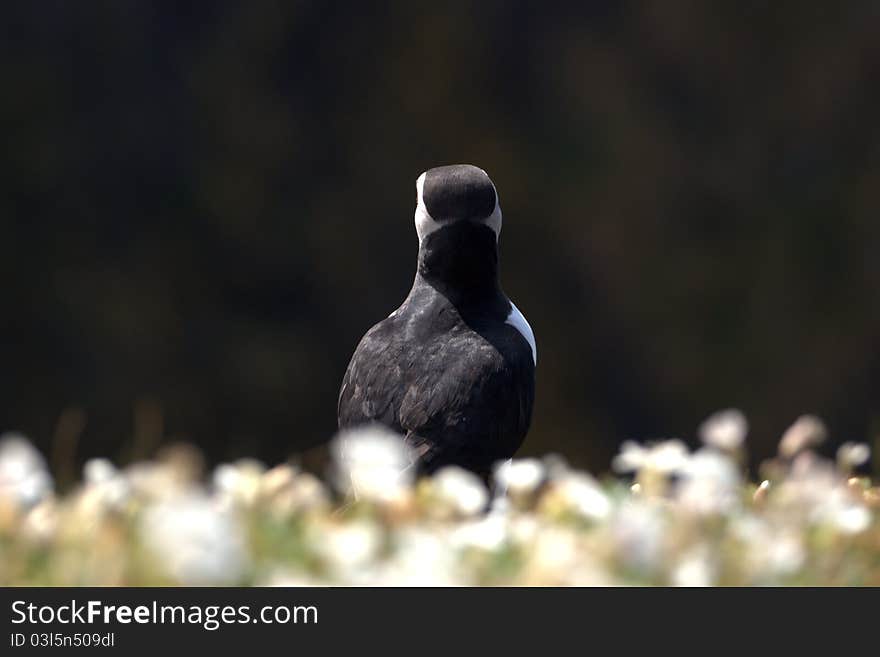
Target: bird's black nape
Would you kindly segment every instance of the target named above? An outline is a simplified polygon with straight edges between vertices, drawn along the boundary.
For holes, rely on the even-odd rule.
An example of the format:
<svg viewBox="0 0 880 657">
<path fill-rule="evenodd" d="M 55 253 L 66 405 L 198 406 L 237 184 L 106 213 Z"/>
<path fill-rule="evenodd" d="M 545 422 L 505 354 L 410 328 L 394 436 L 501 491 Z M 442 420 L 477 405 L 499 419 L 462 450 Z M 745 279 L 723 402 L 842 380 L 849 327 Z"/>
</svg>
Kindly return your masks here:
<svg viewBox="0 0 880 657">
<path fill-rule="evenodd" d="M 418 274 L 457 306 L 489 302 L 501 297 L 498 273 L 499 261 L 497 241 L 494 232 L 486 225 L 465 221 L 448 225 L 428 235 L 422 243 L 419 251 Z"/>
</svg>

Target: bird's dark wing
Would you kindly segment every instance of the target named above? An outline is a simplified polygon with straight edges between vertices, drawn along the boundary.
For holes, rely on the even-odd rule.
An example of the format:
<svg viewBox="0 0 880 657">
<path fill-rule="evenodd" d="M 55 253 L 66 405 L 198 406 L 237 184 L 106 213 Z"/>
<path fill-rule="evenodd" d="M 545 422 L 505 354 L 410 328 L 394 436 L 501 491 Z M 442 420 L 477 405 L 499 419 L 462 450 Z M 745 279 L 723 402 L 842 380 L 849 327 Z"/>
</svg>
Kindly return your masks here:
<svg viewBox="0 0 880 657">
<path fill-rule="evenodd" d="M 399 423 L 406 432 L 406 440 L 418 452 L 421 469 L 430 472 L 449 463 L 485 473 L 496 461 L 511 457 L 522 443 L 530 424 L 534 399 L 534 364 L 529 346 L 512 326 L 494 330 L 490 342 L 482 336 L 469 332 L 457 340 L 445 341 L 435 346 L 428 358 L 429 367 L 424 371 L 411 373 L 398 413 Z"/>
<path fill-rule="evenodd" d="M 447 464 L 456 464 L 481 473 L 498 460 L 509 458 L 518 449 L 529 428 L 534 400 L 534 365 L 531 348 L 516 329 L 508 325 L 496 325 L 491 332 L 477 333 L 471 330 L 444 331 L 439 339 L 406 340 L 400 326 L 392 316 L 373 327 L 359 343 L 343 379 L 338 406 L 338 427 L 344 428 L 376 421 L 404 435 L 419 458 L 420 470 L 430 472 Z"/>
<path fill-rule="evenodd" d="M 379 422 L 399 432 L 404 433 L 397 419 L 397 410 L 400 404 L 401 388 L 400 343 L 393 339 L 392 320 L 388 318 L 372 327 L 359 343 L 350 361 L 341 386 L 337 408 L 338 424 L 340 429 L 371 422 Z"/>
</svg>

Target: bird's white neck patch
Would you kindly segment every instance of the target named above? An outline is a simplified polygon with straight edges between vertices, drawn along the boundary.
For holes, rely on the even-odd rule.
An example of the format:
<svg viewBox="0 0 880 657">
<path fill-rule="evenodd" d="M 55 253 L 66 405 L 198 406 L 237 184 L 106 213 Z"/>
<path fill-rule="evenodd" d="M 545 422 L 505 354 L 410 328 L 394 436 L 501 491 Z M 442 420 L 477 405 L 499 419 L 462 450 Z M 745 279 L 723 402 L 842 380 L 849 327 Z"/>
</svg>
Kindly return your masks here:
<svg viewBox="0 0 880 657">
<path fill-rule="evenodd" d="M 500 237 L 500 235 L 502 224 L 502 215 L 500 205 L 498 198 L 497 189 L 496 192 L 496 203 L 493 212 L 484 222 L 487 225 L 496 233 L 496 243 Z"/>
<path fill-rule="evenodd" d="M 511 310 L 505 322 L 517 329 L 526 340 L 531 347 L 534 363 L 537 364 L 537 354 L 536 343 L 533 332 L 528 322 L 511 300 Z"/>
<path fill-rule="evenodd" d="M 423 172 L 418 178 L 416 182 L 417 194 L 417 205 L 414 217 L 416 229 L 420 244 L 428 235 L 442 227 L 443 224 L 433 219 L 427 209 L 423 199 L 423 193 L 425 180 L 427 172 Z M 495 232 L 497 241 L 500 235 L 502 223 L 502 215 L 496 189 L 496 203 L 493 213 L 487 218 L 483 222 Z"/>
</svg>

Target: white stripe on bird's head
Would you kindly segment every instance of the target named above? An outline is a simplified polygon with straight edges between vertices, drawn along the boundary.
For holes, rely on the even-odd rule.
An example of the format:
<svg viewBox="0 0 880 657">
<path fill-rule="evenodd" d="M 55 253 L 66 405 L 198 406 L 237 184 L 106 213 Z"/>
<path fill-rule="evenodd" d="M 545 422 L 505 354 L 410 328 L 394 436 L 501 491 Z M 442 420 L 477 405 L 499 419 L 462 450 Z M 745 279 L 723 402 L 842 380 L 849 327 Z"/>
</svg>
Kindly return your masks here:
<svg viewBox="0 0 880 657">
<path fill-rule="evenodd" d="M 443 225 L 433 219 L 427 209 L 424 202 L 423 195 L 424 185 L 427 172 L 423 172 L 418 178 L 416 182 L 417 194 L 417 205 L 415 211 L 415 225 L 420 244 L 427 235 L 439 229 Z"/>
</svg>

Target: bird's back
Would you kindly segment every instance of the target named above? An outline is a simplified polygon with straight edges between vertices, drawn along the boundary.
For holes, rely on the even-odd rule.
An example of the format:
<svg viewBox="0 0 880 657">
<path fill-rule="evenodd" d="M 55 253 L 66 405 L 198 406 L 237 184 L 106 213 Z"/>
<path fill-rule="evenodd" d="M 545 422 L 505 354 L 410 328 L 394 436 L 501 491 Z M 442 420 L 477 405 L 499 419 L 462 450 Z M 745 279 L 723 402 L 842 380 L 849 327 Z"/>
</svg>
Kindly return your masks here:
<svg viewBox="0 0 880 657">
<path fill-rule="evenodd" d="M 415 289 L 401 308 L 371 329 L 360 342 L 350 362 L 341 387 L 338 409 L 340 429 L 377 421 L 404 435 L 419 457 L 420 470 L 428 472 L 452 463 L 484 474 L 498 460 L 510 458 L 523 441 L 530 424 L 534 399 L 534 356 L 527 338 L 512 324 L 505 322 L 512 306 L 502 294 L 497 303 L 480 306 L 479 310 L 458 308 L 432 288 Z"/>
</svg>

